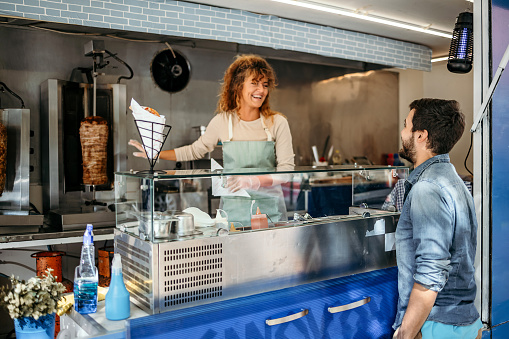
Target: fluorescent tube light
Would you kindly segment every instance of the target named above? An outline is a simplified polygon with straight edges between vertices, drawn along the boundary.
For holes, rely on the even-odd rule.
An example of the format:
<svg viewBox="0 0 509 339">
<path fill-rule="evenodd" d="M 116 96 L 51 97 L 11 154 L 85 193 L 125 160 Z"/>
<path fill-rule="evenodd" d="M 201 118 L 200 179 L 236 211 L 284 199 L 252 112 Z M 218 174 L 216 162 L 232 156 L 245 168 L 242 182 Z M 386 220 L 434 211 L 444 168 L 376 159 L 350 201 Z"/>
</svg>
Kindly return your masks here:
<svg viewBox="0 0 509 339">
<path fill-rule="evenodd" d="M 452 34 L 448 32 L 429 28 L 424 28 L 420 26 L 413 24 L 381 17 L 367 14 L 360 14 L 350 10 L 309 1 L 283 0 L 272 0 L 272 1 L 301 7 L 331 13 L 368 21 L 405 29 L 419 32 L 438 36 L 450 39 L 452 38 Z"/>
<path fill-rule="evenodd" d="M 446 61 L 448 60 L 448 56 L 444 56 L 446 57 L 440 57 L 431 59 L 432 64 L 433 63 L 435 62 Z"/>
</svg>

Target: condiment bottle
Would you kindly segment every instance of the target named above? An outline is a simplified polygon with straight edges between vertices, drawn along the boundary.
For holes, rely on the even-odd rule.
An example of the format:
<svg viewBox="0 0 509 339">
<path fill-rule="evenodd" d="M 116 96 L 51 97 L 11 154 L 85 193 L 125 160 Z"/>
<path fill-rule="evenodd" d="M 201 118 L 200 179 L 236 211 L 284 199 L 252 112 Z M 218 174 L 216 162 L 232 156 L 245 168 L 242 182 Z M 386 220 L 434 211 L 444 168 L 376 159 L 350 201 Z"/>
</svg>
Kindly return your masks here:
<svg viewBox="0 0 509 339">
<path fill-rule="evenodd" d="M 268 228 L 268 220 L 266 214 L 261 214 L 259 207 L 257 207 L 257 211 L 256 214 L 251 216 L 251 229 L 255 229 Z"/>
<path fill-rule="evenodd" d="M 342 161 L 341 155 L 339 151 L 339 150 L 336 149 L 332 157 L 332 161 L 334 165 L 341 165 Z"/>
<path fill-rule="evenodd" d="M 228 216 L 226 212 L 224 210 L 220 209 L 216 209 L 216 217 L 214 221 L 216 229 L 217 228 L 229 229 L 228 228 L 228 219 L 227 221 Z M 223 212 L 226 216 L 227 217 L 222 217 L 224 216 L 220 213 Z"/>
<path fill-rule="evenodd" d="M 130 296 L 128 291 L 125 286 L 123 279 L 121 257 L 119 253 L 115 253 L 112 263 L 112 271 L 109 289 L 105 297 L 105 312 L 107 320 L 122 320 L 128 318 L 130 315 Z"/>
</svg>

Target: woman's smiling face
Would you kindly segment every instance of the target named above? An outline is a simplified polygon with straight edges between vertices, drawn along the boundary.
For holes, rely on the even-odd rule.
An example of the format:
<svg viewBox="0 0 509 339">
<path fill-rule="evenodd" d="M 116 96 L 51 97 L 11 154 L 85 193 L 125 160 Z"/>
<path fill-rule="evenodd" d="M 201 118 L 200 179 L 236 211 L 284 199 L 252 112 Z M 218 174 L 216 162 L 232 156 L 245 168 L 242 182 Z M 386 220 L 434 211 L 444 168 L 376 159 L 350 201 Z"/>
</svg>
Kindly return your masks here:
<svg viewBox="0 0 509 339">
<path fill-rule="evenodd" d="M 267 77 L 263 76 L 259 76 L 251 75 L 244 81 L 243 87 L 241 95 L 241 108 L 260 108 L 264 102 L 268 94 L 269 89 L 269 82 Z"/>
</svg>

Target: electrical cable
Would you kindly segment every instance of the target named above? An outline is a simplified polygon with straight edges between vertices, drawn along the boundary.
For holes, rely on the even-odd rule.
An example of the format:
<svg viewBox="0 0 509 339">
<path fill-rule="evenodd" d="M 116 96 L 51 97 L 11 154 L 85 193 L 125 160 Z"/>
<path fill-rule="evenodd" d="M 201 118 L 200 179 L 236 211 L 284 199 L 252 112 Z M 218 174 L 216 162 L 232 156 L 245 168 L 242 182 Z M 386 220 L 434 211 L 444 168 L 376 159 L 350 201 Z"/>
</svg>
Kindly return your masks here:
<svg viewBox="0 0 509 339">
<path fill-rule="evenodd" d="M 470 145 L 466 156 L 464 161 L 464 165 L 465 169 L 469 172 L 472 177 L 473 177 L 473 173 L 468 169 L 467 164 L 467 160 L 471 151 L 473 143 L 473 133 L 470 133 L 471 138 L 470 139 Z"/>
<path fill-rule="evenodd" d="M 28 266 L 17 262 L 9 261 L 4 261 L 0 260 L 0 264 L 7 264 L 16 265 L 27 269 L 31 271 L 36 273 L 37 272 L 36 269 L 34 269 Z"/>
<path fill-rule="evenodd" d="M 140 42 L 157 43 L 161 43 L 161 41 L 159 40 L 147 40 L 139 39 L 125 38 L 117 36 L 107 34 L 106 36 L 111 38 L 128 41 L 136 42 Z"/>
<path fill-rule="evenodd" d="M 55 29 L 40 27 L 32 25 L 28 25 L 28 27 L 32 28 L 51 32 L 56 33 L 68 35 L 73 35 L 94 36 L 104 36 L 116 39 L 129 41 L 136 42 L 142 42 L 159 43 L 162 41 L 158 40 L 149 40 L 135 39 L 125 38 L 109 34 L 95 33 L 73 32 L 67 32 Z"/>
<path fill-rule="evenodd" d="M 25 106 L 24 102 L 20 96 L 19 96 L 11 90 L 9 88 L 5 83 L 1 82 L 0 81 L 0 86 L 3 86 L 3 88 L 0 88 L 0 92 L 1 90 L 3 93 L 3 89 L 7 90 L 8 92 L 19 100 L 20 100 L 22 109 L 26 107 Z"/>
<path fill-rule="evenodd" d="M 170 50 L 172 54 L 174 59 L 176 59 L 176 56 L 171 46 L 168 42 L 164 42 L 165 44 Z"/>
<path fill-rule="evenodd" d="M 130 76 L 120 76 L 117 80 L 117 84 L 119 84 L 121 79 L 125 79 L 128 80 L 133 78 L 133 71 L 131 67 L 129 65 L 114 54 L 107 50 L 104 51 L 107 53 L 116 60 L 126 66 L 130 72 Z"/>
<path fill-rule="evenodd" d="M 94 36 L 98 36 L 102 35 L 98 33 L 83 33 L 77 32 L 79 33 L 73 32 L 67 32 L 53 29 L 40 27 L 32 25 L 28 25 L 28 27 L 52 32 L 57 33 L 68 35 L 79 35 Z"/>
</svg>

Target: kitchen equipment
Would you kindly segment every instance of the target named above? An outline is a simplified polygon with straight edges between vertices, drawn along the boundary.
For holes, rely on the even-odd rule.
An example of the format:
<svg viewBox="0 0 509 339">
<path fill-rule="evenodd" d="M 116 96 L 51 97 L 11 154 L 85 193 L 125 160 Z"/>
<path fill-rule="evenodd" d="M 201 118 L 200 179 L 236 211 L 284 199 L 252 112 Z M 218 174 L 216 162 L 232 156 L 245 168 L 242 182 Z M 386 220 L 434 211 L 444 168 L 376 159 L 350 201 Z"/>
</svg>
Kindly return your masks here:
<svg viewBox="0 0 509 339">
<path fill-rule="evenodd" d="M 178 236 L 190 236 L 195 234 L 194 218 L 192 214 L 183 212 L 177 212 L 172 215 L 176 220 L 171 222 L 171 233 L 172 233 Z"/>
<path fill-rule="evenodd" d="M 314 145 L 310 148 L 312 148 L 312 151 L 314 159 L 314 160 L 317 164 L 319 161 L 318 151 L 316 145 Z"/>
<path fill-rule="evenodd" d="M 169 239 L 171 236 L 171 222 L 175 222 L 177 220 L 172 216 L 162 212 L 153 212 L 153 221 L 151 225 L 151 217 L 150 213 L 140 213 L 136 215 L 140 222 L 139 232 L 141 237 L 148 237 L 153 232 L 154 238 L 161 239 Z M 153 224 L 153 229 L 152 228 L 152 224 Z"/>
<path fill-rule="evenodd" d="M 29 190 L 30 180 L 30 110 L 22 108 L 6 108 L 0 110 L 0 121 L 7 129 L 7 161 L 5 184 L 3 193 L 0 199 L 0 234 L 15 233 L 17 234 L 37 232 L 39 228 L 43 223 L 43 215 L 30 214 Z"/>
<path fill-rule="evenodd" d="M 107 147 L 107 171 L 108 181 L 105 185 L 83 186 L 81 147 L 79 129 L 81 119 L 93 115 L 93 85 L 53 79 L 49 79 L 41 84 L 41 135 L 43 202 L 44 213 L 48 215 L 48 223 L 64 230 L 84 228 L 87 223 L 93 223 L 95 227 L 115 226 L 115 214 L 106 207 L 114 202 L 113 179 L 113 172 L 126 170 L 127 155 L 126 120 L 127 103 L 126 98 L 126 86 L 122 84 L 105 84 L 96 86 L 97 115 L 107 120 L 110 129 Z"/>
<path fill-rule="evenodd" d="M 153 212 L 153 235 L 155 239 L 175 240 L 181 237 L 188 237 L 202 234 L 202 232 L 195 230 L 194 219 L 193 214 L 182 212 L 169 211 L 165 212 Z M 150 239 L 150 235 L 152 231 L 150 217 L 150 213 L 141 213 L 138 217 L 140 224 L 140 234 L 147 239 Z"/>
<path fill-rule="evenodd" d="M 162 90 L 172 93 L 178 92 L 184 89 L 187 85 L 189 81 L 191 69 L 189 62 L 180 52 L 169 47 L 168 49 L 158 52 L 152 61 L 150 68 L 151 74 L 154 81 Z"/>
<path fill-rule="evenodd" d="M 274 228 L 256 232 L 236 232 L 227 236 L 197 237 L 187 237 L 178 241 L 154 242 L 144 241 L 131 234 L 115 229 L 115 252 L 122 256 L 125 281 L 133 303 L 148 313 L 158 313 L 286 288 L 320 280 L 325 280 L 388 267 L 395 265 L 395 251 L 386 249 L 385 235 L 366 237 L 366 232 L 374 229 L 375 223 L 383 223 L 387 234 L 394 234 L 398 214 L 386 214 L 379 216 L 373 215 L 369 218 L 357 217 L 328 220 L 313 220 L 303 226 Z M 311 249 L 317 253 L 309 255 Z"/>
</svg>

